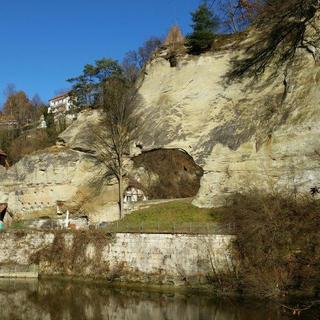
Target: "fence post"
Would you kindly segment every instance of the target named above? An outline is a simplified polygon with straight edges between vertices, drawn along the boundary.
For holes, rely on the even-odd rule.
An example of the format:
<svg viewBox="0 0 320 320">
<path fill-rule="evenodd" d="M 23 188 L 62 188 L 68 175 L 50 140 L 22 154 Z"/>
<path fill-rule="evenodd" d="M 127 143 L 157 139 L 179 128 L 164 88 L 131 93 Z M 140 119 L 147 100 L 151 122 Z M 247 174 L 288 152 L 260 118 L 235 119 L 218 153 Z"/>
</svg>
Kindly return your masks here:
<svg viewBox="0 0 320 320">
<path fill-rule="evenodd" d="M 189 230 L 191 234 L 192 232 L 192 222 L 190 222 L 189 225 Z"/>
</svg>

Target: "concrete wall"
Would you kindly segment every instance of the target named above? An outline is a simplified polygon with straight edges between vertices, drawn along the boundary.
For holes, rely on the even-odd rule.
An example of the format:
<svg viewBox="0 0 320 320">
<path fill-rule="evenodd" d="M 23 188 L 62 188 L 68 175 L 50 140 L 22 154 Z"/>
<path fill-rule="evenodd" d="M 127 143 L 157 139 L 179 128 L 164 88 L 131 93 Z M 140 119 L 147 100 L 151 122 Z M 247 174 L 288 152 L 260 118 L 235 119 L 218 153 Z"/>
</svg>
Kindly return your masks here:
<svg viewBox="0 0 320 320">
<path fill-rule="evenodd" d="M 101 277 L 111 280 L 134 281 L 161 284 L 205 284 L 212 281 L 216 277 L 224 276 L 234 272 L 234 268 L 229 248 L 233 236 L 223 235 L 216 235 L 200 236 L 177 234 L 116 234 L 112 236 L 101 233 L 91 232 L 55 233 L 15 231 L 17 233 L 0 233 L 0 264 L 26 264 L 34 262 L 39 263 L 39 273 L 43 275 L 63 275 L 97 277 Z"/>
</svg>

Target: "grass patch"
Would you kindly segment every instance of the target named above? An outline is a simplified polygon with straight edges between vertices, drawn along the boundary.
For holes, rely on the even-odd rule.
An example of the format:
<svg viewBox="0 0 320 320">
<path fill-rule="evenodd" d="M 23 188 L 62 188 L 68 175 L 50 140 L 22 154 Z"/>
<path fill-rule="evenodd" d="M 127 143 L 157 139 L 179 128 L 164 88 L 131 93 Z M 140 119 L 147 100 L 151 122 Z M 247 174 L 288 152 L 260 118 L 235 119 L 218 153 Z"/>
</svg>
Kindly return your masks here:
<svg viewBox="0 0 320 320">
<path fill-rule="evenodd" d="M 214 209 L 206 209 L 198 208 L 192 205 L 192 199 L 183 199 L 161 204 L 153 205 L 148 208 L 138 210 L 126 216 L 122 220 L 111 224 L 106 228 L 110 231 L 117 231 L 122 232 L 126 231 L 130 232 L 171 232 L 194 233 L 206 233 L 208 228 L 211 232 L 216 227 L 219 220 L 219 212 Z"/>
</svg>

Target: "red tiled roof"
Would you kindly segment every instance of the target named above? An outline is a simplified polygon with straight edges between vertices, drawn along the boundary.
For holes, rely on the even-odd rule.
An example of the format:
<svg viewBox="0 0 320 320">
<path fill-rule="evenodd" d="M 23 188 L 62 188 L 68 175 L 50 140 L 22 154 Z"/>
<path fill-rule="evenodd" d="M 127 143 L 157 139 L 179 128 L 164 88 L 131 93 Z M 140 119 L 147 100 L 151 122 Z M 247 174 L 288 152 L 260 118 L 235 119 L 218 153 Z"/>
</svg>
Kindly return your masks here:
<svg viewBox="0 0 320 320">
<path fill-rule="evenodd" d="M 63 98 L 69 96 L 69 93 L 64 93 L 66 94 L 62 94 L 54 97 L 48 100 L 51 101 Z"/>
</svg>

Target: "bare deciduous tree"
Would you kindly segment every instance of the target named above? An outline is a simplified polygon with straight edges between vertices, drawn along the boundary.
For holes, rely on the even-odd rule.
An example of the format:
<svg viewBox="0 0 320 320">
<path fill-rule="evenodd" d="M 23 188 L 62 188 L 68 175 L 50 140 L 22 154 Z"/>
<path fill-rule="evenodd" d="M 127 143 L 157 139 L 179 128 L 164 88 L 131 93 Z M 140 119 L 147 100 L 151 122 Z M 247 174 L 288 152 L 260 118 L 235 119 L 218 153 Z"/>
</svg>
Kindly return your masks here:
<svg viewBox="0 0 320 320">
<path fill-rule="evenodd" d="M 133 83 L 135 82 L 139 74 L 141 67 L 140 69 L 139 60 L 139 54 L 135 51 L 130 51 L 126 53 L 122 63 L 122 68 L 124 72 L 125 75 L 130 82 Z"/>
<path fill-rule="evenodd" d="M 151 37 L 143 43 L 143 45 L 137 50 L 130 51 L 126 53 L 122 63 L 122 70 L 126 78 L 133 83 L 135 82 L 141 71 L 145 65 L 151 58 L 152 56 L 161 45 L 162 43 L 162 39 L 155 37 Z"/>
<path fill-rule="evenodd" d="M 14 119 L 18 121 L 19 128 L 23 127 L 23 126 L 32 121 L 33 111 L 34 108 L 27 95 L 24 91 L 18 91 L 9 94 L 4 104 L 3 109 L 4 114 L 8 116 L 14 117 Z"/>
<path fill-rule="evenodd" d="M 255 19 L 260 8 L 263 4 L 264 0 L 228 0 L 224 1 L 220 1 L 220 7 L 224 17 L 223 20 L 226 26 L 232 33 L 236 33 L 241 31 L 248 27 Z"/>
<path fill-rule="evenodd" d="M 137 136 L 139 127 L 139 116 L 136 112 L 136 108 L 140 100 L 137 90 L 133 87 L 128 85 L 124 80 L 111 78 L 105 83 L 103 92 L 100 98 L 100 102 L 103 107 L 103 113 L 101 123 L 98 129 L 94 132 L 96 157 L 104 166 L 106 170 L 104 174 L 108 176 L 112 175 L 116 177 L 119 186 L 118 190 L 120 214 L 120 218 L 124 216 L 123 193 L 123 179 L 126 173 L 125 168 L 125 164 L 130 152 L 130 145 Z"/>
<path fill-rule="evenodd" d="M 264 0 L 257 13 L 257 17 L 255 23 L 257 33 L 257 37 L 254 44 L 249 44 L 246 48 L 246 57 L 239 59 L 235 59 L 233 71 L 229 74 L 230 78 L 239 78 L 245 75 L 257 76 L 264 73 L 265 69 L 272 64 L 276 66 L 275 70 L 272 75 L 273 77 L 281 67 L 292 61 L 296 54 L 298 48 L 306 47 L 305 38 L 305 34 L 308 25 L 314 29 L 314 33 L 308 42 L 312 45 L 318 42 L 320 38 L 318 25 L 311 23 L 320 7 L 320 0 L 289 0 L 285 1 L 277 0 Z M 315 60 L 318 60 L 317 52 L 311 52 L 314 56 Z"/>
</svg>

